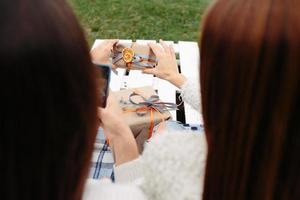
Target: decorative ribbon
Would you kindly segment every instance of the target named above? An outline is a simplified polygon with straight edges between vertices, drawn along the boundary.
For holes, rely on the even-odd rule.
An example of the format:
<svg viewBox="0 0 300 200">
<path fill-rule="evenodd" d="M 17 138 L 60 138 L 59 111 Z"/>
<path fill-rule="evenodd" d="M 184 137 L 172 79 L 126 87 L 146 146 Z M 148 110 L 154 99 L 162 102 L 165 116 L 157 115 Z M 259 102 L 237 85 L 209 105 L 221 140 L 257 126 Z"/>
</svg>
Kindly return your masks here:
<svg viewBox="0 0 300 200">
<path fill-rule="evenodd" d="M 143 68 L 153 68 L 157 62 L 158 61 L 155 56 L 144 55 L 140 54 L 135 54 L 131 63 L 132 64 L 136 65 Z M 116 50 L 116 52 L 112 58 L 113 65 L 114 64 L 115 64 L 121 60 L 123 59 L 123 55 L 121 51 Z M 142 63 L 145 61 L 147 61 L 147 63 Z M 152 62 L 154 64 L 152 64 L 148 62 Z"/>
<path fill-rule="evenodd" d="M 135 91 L 134 92 L 130 94 L 129 98 L 129 102 L 133 104 L 133 105 L 140 106 L 152 107 L 153 108 L 161 113 L 165 112 L 166 111 L 173 110 L 177 110 L 177 106 L 175 103 L 161 102 L 160 103 L 159 96 L 157 95 L 153 95 L 148 98 L 143 97 L 139 92 Z M 144 101 L 140 102 L 135 102 L 132 98 L 132 97 L 137 96 L 141 97 Z"/>
<path fill-rule="evenodd" d="M 177 105 L 174 103 L 160 102 L 159 100 L 159 96 L 157 95 L 152 95 L 151 97 L 147 98 L 143 97 L 139 92 L 135 91 L 129 95 L 129 102 L 134 105 L 139 107 L 135 109 L 127 109 L 123 112 L 134 112 L 139 116 L 143 116 L 150 112 L 150 124 L 148 132 L 148 139 L 152 138 L 152 134 L 154 126 L 154 112 L 157 112 L 160 116 L 163 123 L 165 121 L 164 117 L 162 113 L 166 111 L 173 110 L 177 110 Z M 142 98 L 144 100 L 141 102 L 136 102 L 132 99 L 134 96 L 138 96 Z"/>
</svg>

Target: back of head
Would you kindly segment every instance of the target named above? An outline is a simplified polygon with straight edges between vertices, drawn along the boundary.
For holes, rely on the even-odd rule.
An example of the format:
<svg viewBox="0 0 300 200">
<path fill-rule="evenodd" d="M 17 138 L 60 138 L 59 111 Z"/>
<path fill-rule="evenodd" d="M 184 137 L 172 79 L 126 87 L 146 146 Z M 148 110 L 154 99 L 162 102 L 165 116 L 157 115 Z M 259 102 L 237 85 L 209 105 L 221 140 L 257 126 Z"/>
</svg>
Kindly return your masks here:
<svg viewBox="0 0 300 200">
<path fill-rule="evenodd" d="M 0 155 L 1 199 L 80 199 L 84 180 L 87 172 L 96 132 L 97 109 L 94 70 L 90 60 L 88 48 L 82 32 L 72 12 L 63 0 L 18 0 L 14 1 L 8 0 L 1 0 L 0 5 L 0 87 L 1 95 L 0 118 Z"/>
<path fill-rule="evenodd" d="M 218 0 L 211 8 L 206 17 L 202 35 L 201 48 L 201 88 L 203 107 L 203 114 L 209 149 L 205 182 L 204 199 L 226 199 L 230 200 L 257 199 L 300 199 L 300 134 L 300 11 L 300 0 Z"/>
</svg>

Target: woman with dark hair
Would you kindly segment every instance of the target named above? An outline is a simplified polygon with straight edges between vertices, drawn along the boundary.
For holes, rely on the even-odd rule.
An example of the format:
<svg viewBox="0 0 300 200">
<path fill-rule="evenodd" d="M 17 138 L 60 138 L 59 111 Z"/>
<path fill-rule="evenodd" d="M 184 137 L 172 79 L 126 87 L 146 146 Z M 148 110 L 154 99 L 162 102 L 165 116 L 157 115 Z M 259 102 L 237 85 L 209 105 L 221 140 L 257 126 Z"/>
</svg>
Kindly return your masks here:
<svg viewBox="0 0 300 200">
<path fill-rule="evenodd" d="M 45 1 L 41 0 L 19 0 L 15 1 L 3 0 L 0 3 L 1 10 L 0 15 L 0 85 L 1 95 L 0 126 L 0 155 L 1 199 L 53 199 L 58 200 L 81 199 L 85 183 L 85 191 L 93 191 L 93 185 L 86 180 L 95 139 L 99 123 L 97 106 L 99 100 L 96 87 L 102 87 L 96 85 L 95 67 L 92 63 L 88 47 L 81 29 L 71 10 L 64 1 L 58 0 Z M 127 137 L 119 137 L 126 143 L 118 144 L 115 149 L 117 166 L 128 160 L 132 160 L 138 157 L 137 148 L 130 130 L 120 121 L 119 126 Z M 122 199 L 143 199 L 143 193 L 132 187 L 127 195 L 121 190 L 117 190 L 116 194 L 123 194 Z M 114 41 L 110 41 L 104 46 L 99 53 L 93 56 L 94 61 L 104 63 L 108 57 L 106 50 L 113 45 Z M 105 118 L 110 115 L 102 115 L 101 124 L 109 130 L 109 119 Z M 94 192 L 92 198 L 105 199 L 107 195 L 103 194 L 99 196 Z M 107 184 L 100 183 L 101 188 L 105 190 Z M 127 151 L 118 152 L 122 148 Z"/>
<path fill-rule="evenodd" d="M 109 96 L 106 109 L 98 109 L 99 97 L 97 91 L 96 78 L 95 67 L 92 63 L 90 53 L 81 29 L 71 10 L 64 1 L 58 0 L 47 1 L 39 0 L 20 0 L 14 1 L 2 0 L 0 4 L 1 9 L 0 18 L 0 64 L 0 87 L 2 104 L 0 114 L 0 160 L 1 166 L 0 175 L 2 184 L 1 189 L 1 199 L 12 200 L 17 199 L 53 199 L 57 200 L 92 199 L 120 199 L 141 200 L 145 199 L 145 195 L 137 186 L 143 176 L 143 165 L 138 158 L 138 150 L 132 133 L 120 116 L 121 111 L 113 97 Z M 104 180 L 98 181 L 86 180 L 99 121 L 106 135 L 115 154 L 115 177 L 116 183 L 134 183 L 132 184 L 112 184 Z M 109 41 L 92 53 L 93 62 L 100 63 L 107 63 L 110 50 L 115 41 Z M 169 60 L 174 58 L 169 56 Z M 164 162 L 160 162 L 162 167 Z"/>
</svg>

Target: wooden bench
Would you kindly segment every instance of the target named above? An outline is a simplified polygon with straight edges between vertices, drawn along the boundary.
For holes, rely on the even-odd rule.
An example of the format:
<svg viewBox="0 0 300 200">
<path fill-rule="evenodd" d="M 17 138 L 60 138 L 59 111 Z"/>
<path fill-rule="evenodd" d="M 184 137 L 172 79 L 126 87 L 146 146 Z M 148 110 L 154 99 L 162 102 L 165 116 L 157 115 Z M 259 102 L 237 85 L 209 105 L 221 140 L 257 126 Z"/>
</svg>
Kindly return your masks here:
<svg viewBox="0 0 300 200">
<path fill-rule="evenodd" d="M 168 82 L 164 80 L 159 79 L 151 75 L 144 74 L 140 71 L 136 70 L 131 70 L 128 75 L 125 69 L 117 69 L 118 75 L 112 73 L 110 86 L 112 91 L 116 91 L 129 88 L 133 88 L 147 86 L 152 86 L 156 90 L 162 101 L 166 102 L 170 102 L 179 104 L 179 89 Z M 173 44 L 176 55 L 178 61 L 179 71 L 185 76 L 189 79 L 195 79 L 198 83 L 199 77 L 199 53 L 198 44 L 195 42 L 191 42 L 179 41 L 177 44 L 172 41 L 167 41 L 168 44 Z M 171 111 L 172 118 L 185 124 L 193 124 L 198 125 L 202 124 L 202 118 L 198 111 L 194 110 L 185 102 L 178 111 Z M 136 43 L 146 44 L 150 42 L 157 42 L 154 40 L 137 40 Z M 92 48 L 100 44 L 104 40 L 96 40 Z M 120 40 L 120 42 L 132 42 L 132 40 Z"/>
</svg>

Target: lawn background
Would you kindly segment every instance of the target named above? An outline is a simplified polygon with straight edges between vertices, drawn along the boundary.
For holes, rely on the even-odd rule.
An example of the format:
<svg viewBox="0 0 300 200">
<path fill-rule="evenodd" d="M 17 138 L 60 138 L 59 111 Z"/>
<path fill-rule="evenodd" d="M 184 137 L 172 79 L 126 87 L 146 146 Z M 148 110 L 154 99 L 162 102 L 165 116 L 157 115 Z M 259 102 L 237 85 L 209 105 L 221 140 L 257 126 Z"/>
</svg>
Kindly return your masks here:
<svg viewBox="0 0 300 200">
<path fill-rule="evenodd" d="M 74 9 L 77 16 L 83 26 L 90 45 L 98 38 L 107 39 L 111 38 L 128 39 L 151 39 L 158 40 L 160 39 L 178 41 L 197 41 L 199 34 L 200 20 L 205 9 L 211 0 L 69 0 L 69 2 Z"/>
</svg>

